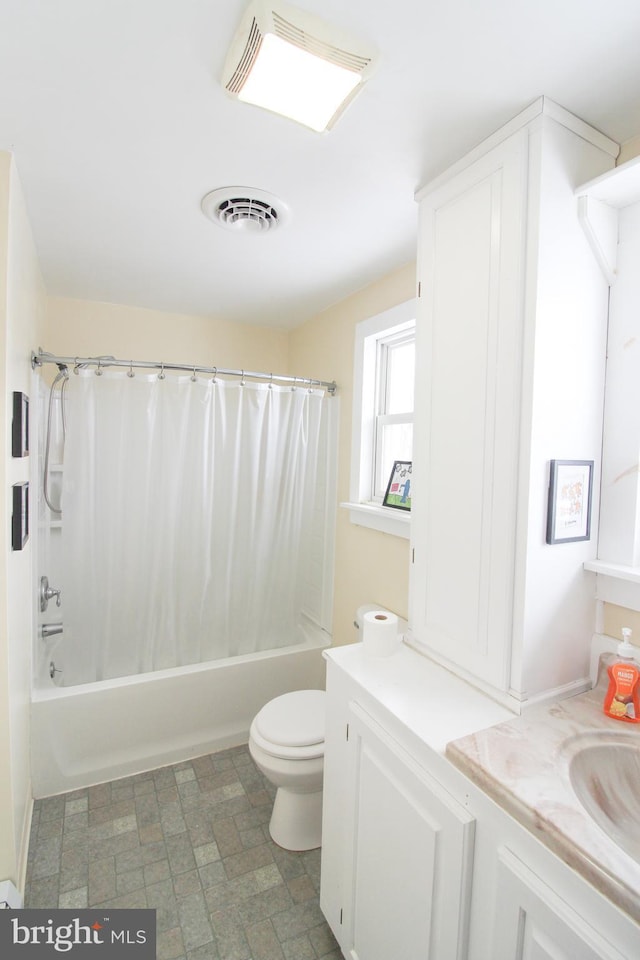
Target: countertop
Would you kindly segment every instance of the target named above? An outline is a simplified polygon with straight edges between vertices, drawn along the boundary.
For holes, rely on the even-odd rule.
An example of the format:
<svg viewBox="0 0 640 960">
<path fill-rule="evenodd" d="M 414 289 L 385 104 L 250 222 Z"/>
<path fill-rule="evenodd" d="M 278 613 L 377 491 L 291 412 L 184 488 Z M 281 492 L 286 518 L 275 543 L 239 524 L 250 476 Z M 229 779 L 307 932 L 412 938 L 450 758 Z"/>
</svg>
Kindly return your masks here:
<svg viewBox="0 0 640 960">
<path fill-rule="evenodd" d="M 343 669 L 397 719 L 437 753 L 444 754 L 448 741 L 461 737 L 512 717 L 513 713 L 450 672 L 401 642 L 392 656 L 376 657 L 368 654 L 362 642 L 326 649 L 323 656 Z"/>
<path fill-rule="evenodd" d="M 450 761 L 519 822 L 619 907 L 640 923 L 640 864 L 605 834 L 583 808 L 570 783 L 568 769 L 573 747 L 577 737 L 604 732 L 631 738 L 640 744 L 640 725 L 621 722 L 604 716 L 602 707 L 608 680 L 605 667 L 614 657 L 601 658 L 598 682 L 592 691 L 562 701 L 532 707 L 520 716 L 449 742 L 446 747 L 446 755 Z"/>
</svg>

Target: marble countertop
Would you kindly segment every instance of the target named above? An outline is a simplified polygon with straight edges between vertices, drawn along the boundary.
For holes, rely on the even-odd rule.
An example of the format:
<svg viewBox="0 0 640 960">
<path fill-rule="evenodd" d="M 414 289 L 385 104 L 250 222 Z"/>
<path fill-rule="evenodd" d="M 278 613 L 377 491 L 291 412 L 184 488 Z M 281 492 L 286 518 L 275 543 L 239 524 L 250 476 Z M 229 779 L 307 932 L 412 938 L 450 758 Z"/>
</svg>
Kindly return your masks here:
<svg viewBox="0 0 640 960">
<path fill-rule="evenodd" d="M 502 807 L 607 897 L 640 923 L 640 864 L 607 836 L 583 808 L 569 781 L 569 763 L 579 738 L 592 734 L 601 736 L 606 733 L 629 738 L 640 744 L 640 725 L 619 722 L 604 715 L 602 707 L 608 680 L 605 667 L 613 658 L 609 656 L 601 659 L 598 683 L 592 691 L 569 699 L 531 708 L 518 717 L 449 742 L 446 747 L 446 757 Z"/>
</svg>

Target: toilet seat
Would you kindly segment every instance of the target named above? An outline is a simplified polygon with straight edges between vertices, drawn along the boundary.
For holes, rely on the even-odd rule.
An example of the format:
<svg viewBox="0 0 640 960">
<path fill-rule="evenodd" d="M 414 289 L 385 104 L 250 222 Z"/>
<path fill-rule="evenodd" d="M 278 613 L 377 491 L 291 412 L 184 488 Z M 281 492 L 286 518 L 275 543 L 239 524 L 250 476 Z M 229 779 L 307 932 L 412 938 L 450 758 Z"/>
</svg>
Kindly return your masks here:
<svg viewBox="0 0 640 960">
<path fill-rule="evenodd" d="M 255 717 L 250 729 L 250 737 L 262 750 L 274 757 L 299 760 L 317 758 L 323 756 L 324 750 L 326 695 L 322 690 L 304 690 L 291 692 L 278 697 L 266 704 Z"/>
</svg>

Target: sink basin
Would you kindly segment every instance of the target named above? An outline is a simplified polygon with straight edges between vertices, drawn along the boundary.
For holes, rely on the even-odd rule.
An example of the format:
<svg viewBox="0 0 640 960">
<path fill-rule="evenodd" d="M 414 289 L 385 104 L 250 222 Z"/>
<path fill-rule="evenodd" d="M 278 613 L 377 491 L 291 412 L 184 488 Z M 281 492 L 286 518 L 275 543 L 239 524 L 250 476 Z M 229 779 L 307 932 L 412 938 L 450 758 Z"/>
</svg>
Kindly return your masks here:
<svg viewBox="0 0 640 960">
<path fill-rule="evenodd" d="M 640 732 L 631 734 L 602 732 L 589 734 L 574 738 L 567 745 L 566 753 L 569 763 L 569 776 L 573 789 L 585 810 L 602 830 L 634 859 L 640 863 Z"/>
</svg>

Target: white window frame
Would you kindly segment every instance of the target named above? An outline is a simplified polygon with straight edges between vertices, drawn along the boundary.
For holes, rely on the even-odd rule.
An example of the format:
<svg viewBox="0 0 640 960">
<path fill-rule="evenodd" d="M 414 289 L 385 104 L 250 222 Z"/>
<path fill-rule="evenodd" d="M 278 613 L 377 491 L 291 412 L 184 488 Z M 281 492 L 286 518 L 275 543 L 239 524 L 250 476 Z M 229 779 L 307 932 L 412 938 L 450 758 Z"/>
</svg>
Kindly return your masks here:
<svg viewBox="0 0 640 960">
<path fill-rule="evenodd" d="M 415 323 L 408 328 L 390 333 L 386 332 L 376 340 L 376 368 L 377 376 L 376 389 L 377 407 L 374 412 L 374 448 L 371 466 L 371 502 L 381 505 L 389 477 L 381 477 L 380 471 L 383 445 L 382 439 L 384 427 L 389 425 L 414 423 L 413 409 L 409 412 L 392 414 L 386 412 L 388 396 L 389 350 L 408 342 L 415 342 Z M 380 479 L 380 484 L 376 485 L 376 478 Z"/>
<path fill-rule="evenodd" d="M 610 311 L 609 315 L 601 496 L 598 532 L 598 559 L 585 561 L 584 568 L 597 574 L 596 599 L 640 612 L 640 555 L 638 545 L 640 537 L 640 492 L 635 477 L 623 474 L 626 466 L 637 462 L 639 417 L 638 412 L 638 374 L 634 351 L 628 349 L 637 336 L 637 312 L 635 308 L 639 286 L 636 274 L 633 270 L 638 242 L 638 198 L 640 187 L 640 158 L 636 157 L 598 177 L 579 191 L 579 215 L 588 240 L 610 288 Z M 614 477 L 625 478 L 625 482 L 611 482 Z"/>
<path fill-rule="evenodd" d="M 383 506 L 373 496 L 373 466 L 375 453 L 376 387 L 377 354 L 380 342 L 415 329 L 416 301 L 412 299 L 375 316 L 362 321 L 357 325 L 355 336 L 351 465 L 349 501 L 340 505 L 349 509 L 352 523 L 404 538 L 410 539 L 410 513 Z"/>
</svg>

